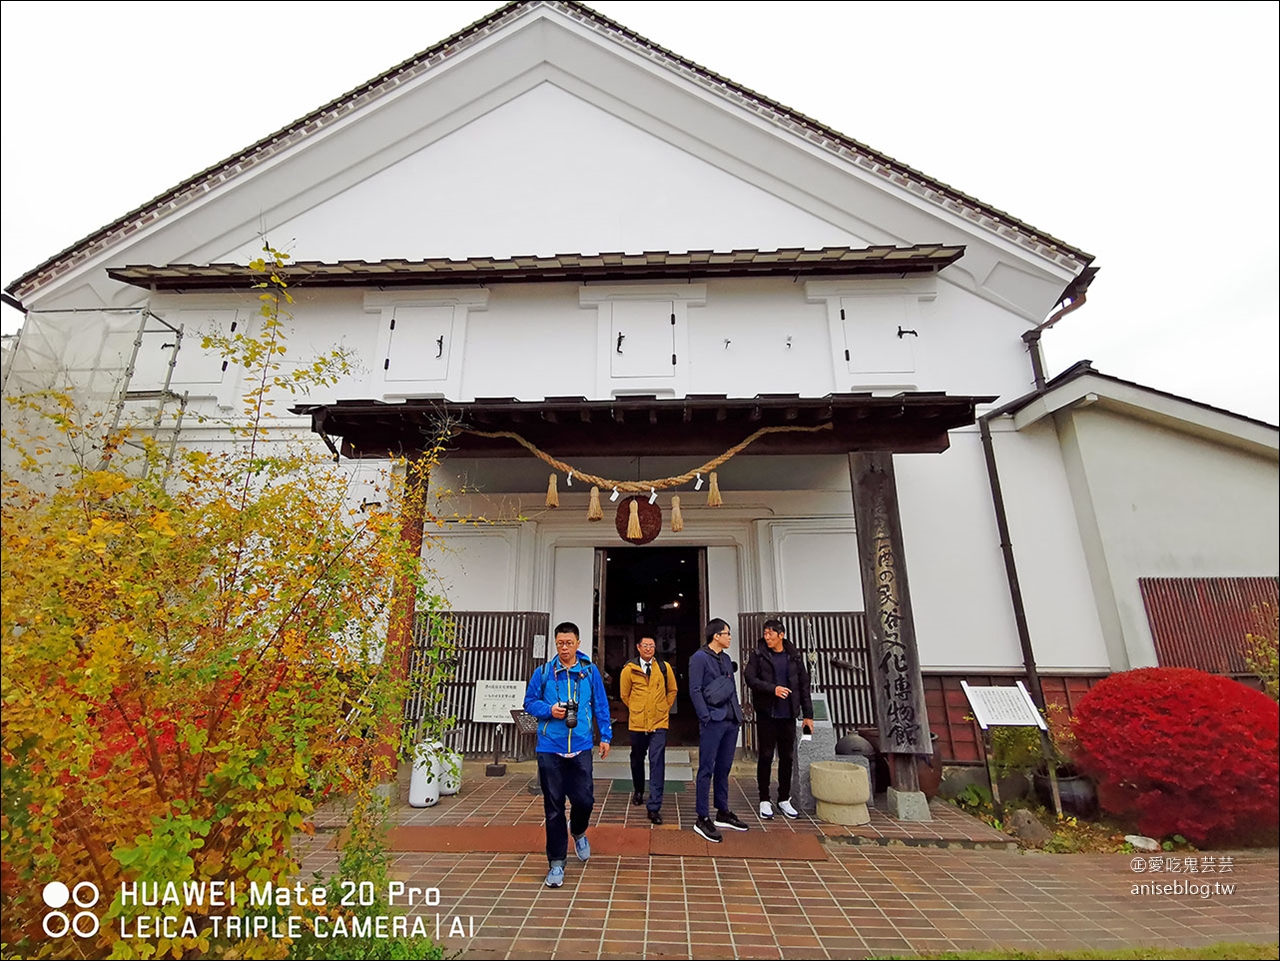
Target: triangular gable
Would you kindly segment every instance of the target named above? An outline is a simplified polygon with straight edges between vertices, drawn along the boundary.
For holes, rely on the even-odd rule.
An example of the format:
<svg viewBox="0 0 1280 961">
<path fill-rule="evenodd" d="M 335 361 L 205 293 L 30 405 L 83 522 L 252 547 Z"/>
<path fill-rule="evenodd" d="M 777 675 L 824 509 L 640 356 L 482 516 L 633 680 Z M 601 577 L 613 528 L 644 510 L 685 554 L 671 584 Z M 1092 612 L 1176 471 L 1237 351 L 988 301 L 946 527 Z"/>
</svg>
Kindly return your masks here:
<svg viewBox="0 0 1280 961">
<path fill-rule="evenodd" d="M 647 64 L 715 96 L 726 109 L 749 112 L 752 120 L 843 163 L 847 170 L 951 218 L 959 218 L 972 230 L 1013 246 L 1061 275 L 1078 276 L 1092 258 L 1087 254 L 787 108 L 656 45 L 578 3 L 567 0 L 518 0 L 219 164 L 211 167 L 98 231 L 14 281 L 6 290 L 20 298 L 30 295 L 127 239 L 151 228 L 225 187 L 251 178 L 309 142 L 325 138 L 363 108 L 399 96 L 404 89 L 439 72 L 536 16 L 559 18 L 561 23 L 621 46 Z M 892 238 L 866 237 L 847 231 L 834 231 L 830 243 L 895 242 Z M 488 253 L 484 251 L 431 250 L 419 255 Z M 582 244 L 552 244 L 567 249 L 582 248 Z"/>
<path fill-rule="evenodd" d="M 871 240 L 840 228 L 616 116 L 548 81 L 539 84 L 455 131 L 274 228 L 271 234 L 294 242 L 290 252 L 298 259 L 332 262 L 355 257 L 370 261 L 431 256 L 443 251 L 496 257 L 613 251 L 762 249 L 797 246 L 871 246 Z M 228 259 L 244 261 L 261 245 L 251 243 Z"/>
<path fill-rule="evenodd" d="M 1146 422 L 1275 459 L 1280 451 L 1280 427 L 1209 405 L 1095 371 L 1089 361 L 1081 361 L 1049 381 L 1043 391 L 1035 392 L 1008 406 L 1004 412 L 1012 415 L 1015 428 L 1021 430 L 1059 411 L 1095 405 Z"/>
</svg>

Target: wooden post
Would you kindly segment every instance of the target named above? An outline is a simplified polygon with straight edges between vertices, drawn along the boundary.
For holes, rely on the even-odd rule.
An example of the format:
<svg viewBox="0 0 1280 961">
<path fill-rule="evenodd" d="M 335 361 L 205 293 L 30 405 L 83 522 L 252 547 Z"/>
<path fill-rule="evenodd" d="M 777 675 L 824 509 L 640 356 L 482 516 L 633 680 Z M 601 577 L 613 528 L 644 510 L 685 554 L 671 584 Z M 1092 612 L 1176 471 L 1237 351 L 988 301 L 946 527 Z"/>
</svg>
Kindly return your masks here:
<svg viewBox="0 0 1280 961">
<path fill-rule="evenodd" d="M 1004 818 L 1004 810 L 999 794 L 997 773 L 995 768 L 994 753 L 992 749 L 989 729 L 981 728 L 981 744 L 983 751 L 984 766 L 987 770 L 993 803 L 993 811 L 996 817 L 1003 822 Z"/>
<path fill-rule="evenodd" d="M 1056 815 L 1060 821 L 1064 816 L 1061 799 L 1053 747 L 1048 731 L 1040 730 L 1042 755 L 1045 759 L 1051 788 L 1051 793 Z"/>
<path fill-rule="evenodd" d="M 500 777 L 506 775 L 506 766 L 501 760 L 502 755 L 501 744 L 501 740 L 503 729 L 503 724 L 494 724 L 494 754 L 493 763 L 486 766 L 486 776 L 495 776 Z"/>
<path fill-rule="evenodd" d="M 384 668 L 390 671 L 393 682 L 401 682 L 407 677 L 416 616 L 416 590 L 414 581 L 408 577 L 398 577 L 393 587 L 391 610 L 389 619 L 387 644 L 383 661 Z M 426 512 L 426 496 L 429 483 L 429 462 L 422 452 L 407 457 L 404 497 L 401 512 L 401 535 L 411 554 L 420 563 Z M 387 785 L 394 783 L 396 776 L 396 750 L 392 745 L 398 743 L 403 719 L 397 716 L 389 719 L 378 760 L 377 775 L 380 784 Z"/>
<path fill-rule="evenodd" d="M 888 451 L 849 454 L 850 470 L 863 595 L 872 654 L 873 686 L 881 750 L 895 755 L 891 767 L 894 789 L 900 795 L 911 795 L 910 803 L 899 809 L 898 817 L 914 820 L 929 820 L 928 807 L 919 791 L 916 755 L 933 753 L 927 718 L 910 598 L 892 456 Z"/>
</svg>

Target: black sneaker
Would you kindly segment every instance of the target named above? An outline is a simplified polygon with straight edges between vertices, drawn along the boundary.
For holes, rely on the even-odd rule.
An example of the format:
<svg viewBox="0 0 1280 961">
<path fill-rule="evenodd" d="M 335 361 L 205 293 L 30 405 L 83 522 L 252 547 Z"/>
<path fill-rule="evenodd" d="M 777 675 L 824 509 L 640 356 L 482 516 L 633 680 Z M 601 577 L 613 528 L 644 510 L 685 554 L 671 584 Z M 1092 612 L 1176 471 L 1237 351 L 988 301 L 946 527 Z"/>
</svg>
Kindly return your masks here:
<svg viewBox="0 0 1280 961">
<path fill-rule="evenodd" d="M 695 822 L 694 831 L 709 842 L 718 843 L 723 840 L 722 836 L 710 818 L 698 817 Z"/>
<path fill-rule="evenodd" d="M 632 806 L 638 806 L 644 804 L 644 799 L 641 792 L 635 792 L 632 797 L 631 802 Z"/>
<path fill-rule="evenodd" d="M 749 830 L 748 826 L 732 813 L 725 811 L 718 811 L 713 824 L 718 828 L 728 829 L 738 831 L 745 831 Z"/>
</svg>

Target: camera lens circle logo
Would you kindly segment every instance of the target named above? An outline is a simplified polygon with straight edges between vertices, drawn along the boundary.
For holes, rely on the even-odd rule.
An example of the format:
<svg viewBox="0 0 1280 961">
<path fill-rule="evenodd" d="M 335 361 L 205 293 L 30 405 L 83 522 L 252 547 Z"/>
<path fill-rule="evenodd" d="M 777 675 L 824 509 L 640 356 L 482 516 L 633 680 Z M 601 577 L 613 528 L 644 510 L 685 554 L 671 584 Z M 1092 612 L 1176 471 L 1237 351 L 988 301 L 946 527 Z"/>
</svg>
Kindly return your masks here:
<svg viewBox="0 0 1280 961">
<path fill-rule="evenodd" d="M 87 881 L 82 881 L 69 888 L 63 881 L 53 881 L 46 884 L 42 891 L 42 898 L 47 907 L 51 909 L 44 917 L 42 926 L 46 935 L 52 938 L 61 938 L 71 933 L 78 937 L 87 938 L 95 936 L 98 932 L 100 924 L 98 916 L 88 909 L 94 907 L 100 899 L 100 893 L 96 885 Z M 63 910 L 69 903 L 82 910 L 71 914 Z"/>
</svg>

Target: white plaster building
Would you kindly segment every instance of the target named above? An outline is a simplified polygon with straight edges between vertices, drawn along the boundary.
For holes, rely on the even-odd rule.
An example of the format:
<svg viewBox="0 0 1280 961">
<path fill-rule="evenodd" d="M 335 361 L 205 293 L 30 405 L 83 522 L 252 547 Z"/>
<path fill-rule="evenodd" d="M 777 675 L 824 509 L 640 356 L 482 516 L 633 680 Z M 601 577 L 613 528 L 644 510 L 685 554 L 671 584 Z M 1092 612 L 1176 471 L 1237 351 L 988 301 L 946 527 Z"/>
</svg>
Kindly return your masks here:
<svg viewBox="0 0 1280 961">
<path fill-rule="evenodd" d="M 457 507 L 504 519 L 443 532 L 453 550 L 435 561 L 457 612 L 534 612 L 578 623 L 606 667 L 629 650 L 634 630 L 661 629 L 680 671 L 708 614 L 738 624 L 736 658 L 755 614 L 786 612 L 796 640 L 818 653 L 818 680 L 832 690 L 857 683 L 828 662 L 850 643 L 839 631 L 865 608 L 848 451 L 892 451 L 914 629 L 933 727 L 946 757 L 971 758 L 972 732 L 946 704 L 960 677 L 1024 675 L 1029 655 L 1052 696 L 1070 697 L 1107 671 L 1156 663 L 1159 644 L 1144 606 L 1144 578 L 1255 578 L 1248 590 L 1274 597 L 1277 571 L 1277 428 L 1078 367 L 1046 383 L 1039 358 L 1038 331 L 1081 302 L 1093 275 L 1092 256 L 654 45 L 574 2 L 520 0 L 122 217 L 10 283 L 6 291 L 29 315 L 5 376 L 12 392 L 56 366 L 81 379 L 115 377 L 125 368 L 142 310 L 188 330 L 255 323 L 256 304 L 243 268 L 266 236 L 301 263 L 291 353 L 343 344 L 358 357 L 358 370 L 294 424 L 323 426 L 357 455 L 397 447 L 445 399 L 476 429 L 516 431 L 581 470 L 617 479 L 669 478 L 709 459 L 764 424 L 836 425 L 816 447 L 784 434 L 760 441 L 718 471 L 726 505 L 709 509 L 691 483 L 682 487 L 684 531 L 669 530 L 670 491 L 659 493 L 667 529 L 648 547 L 629 546 L 611 524 L 586 522 L 587 490 L 560 477 L 560 509 L 542 509 L 548 468 L 513 443 L 474 439 L 461 446 L 433 483 L 469 488 Z M 237 372 L 187 341 L 172 381 L 199 411 L 230 414 L 241 387 Z M 165 336 L 147 336 L 130 388 L 158 388 L 169 357 Z M 502 670 L 527 671 L 537 620 L 506 618 L 522 646 Z M 206 444 L 213 437 L 189 419 L 183 439 Z M 1009 534 L 992 502 L 997 477 Z M 992 471 L 975 413 L 989 429 Z M 1013 602 L 1006 539 L 1021 600 Z"/>
</svg>

